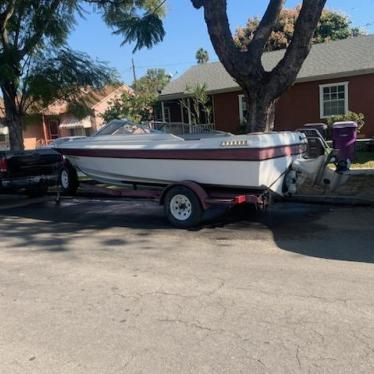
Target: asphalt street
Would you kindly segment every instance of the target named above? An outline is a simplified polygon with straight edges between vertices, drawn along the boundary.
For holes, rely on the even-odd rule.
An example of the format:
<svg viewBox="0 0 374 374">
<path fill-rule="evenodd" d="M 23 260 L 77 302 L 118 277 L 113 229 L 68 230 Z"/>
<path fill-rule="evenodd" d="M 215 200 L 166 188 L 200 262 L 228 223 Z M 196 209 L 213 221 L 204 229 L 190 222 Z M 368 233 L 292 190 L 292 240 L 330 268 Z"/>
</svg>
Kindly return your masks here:
<svg viewBox="0 0 374 374">
<path fill-rule="evenodd" d="M 189 231 L 172 228 L 164 217 L 160 207 L 150 202 L 78 198 L 65 200 L 58 207 L 52 201 L 0 202 L 0 372 L 5 374 L 110 373 L 285 373 L 374 373 L 374 208 L 350 207 L 280 203 L 265 213 L 252 211 L 232 213 L 206 222 L 202 227 Z"/>
</svg>

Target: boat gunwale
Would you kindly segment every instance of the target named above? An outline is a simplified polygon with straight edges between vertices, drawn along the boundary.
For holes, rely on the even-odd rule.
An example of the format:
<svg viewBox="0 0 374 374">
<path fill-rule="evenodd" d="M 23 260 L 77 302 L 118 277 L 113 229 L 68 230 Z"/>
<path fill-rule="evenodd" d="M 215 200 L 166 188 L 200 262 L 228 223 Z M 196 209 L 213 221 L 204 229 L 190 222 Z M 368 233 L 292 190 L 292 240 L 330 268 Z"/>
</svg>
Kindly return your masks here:
<svg viewBox="0 0 374 374">
<path fill-rule="evenodd" d="M 260 161 L 302 154 L 306 151 L 306 143 L 296 143 L 298 144 L 281 145 L 259 148 L 241 147 L 198 149 L 125 149 L 91 148 L 56 148 L 57 151 L 66 156 L 100 158 L 127 159 L 142 159 L 181 160 L 190 160 L 249 161 Z"/>
</svg>

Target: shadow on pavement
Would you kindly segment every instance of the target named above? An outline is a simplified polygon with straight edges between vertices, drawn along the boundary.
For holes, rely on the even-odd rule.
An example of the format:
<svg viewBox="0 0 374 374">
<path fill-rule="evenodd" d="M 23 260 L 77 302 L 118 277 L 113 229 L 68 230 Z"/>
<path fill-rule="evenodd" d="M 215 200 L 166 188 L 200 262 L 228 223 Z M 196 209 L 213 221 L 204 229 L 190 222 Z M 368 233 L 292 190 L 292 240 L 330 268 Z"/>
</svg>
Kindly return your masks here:
<svg viewBox="0 0 374 374">
<path fill-rule="evenodd" d="M 374 263 L 374 232 L 372 224 L 374 220 L 374 208 L 347 208 L 296 203 L 278 203 L 266 212 L 257 212 L 253 210 L 233 210 L 222 217 L 222 211 L 217 210 L 209 213 L 208 220 L 204 226 L 193 231 L 203 239 L 212 240 L 223 246 L 226 240 L 232 240 L 232 245 L 236 245 L 234 240 L 269 240 L 269 235 L 280 249 L 297 254 L 326 259 Z M 65 199 L 60 206 L 56 206 L 53 202 L 49 202 L 0 211 L 0 229 L 3 240 L 9 241 L 11 246 L 16 249 L 31 247 L 54 252 L 66 251 L 69 243 L 75 239 L 89 235 L 88 230 L 103 230 L 116 227 L 121 227 L 142 230 L 137 235 L 144 238 L 148 236 L 150 241 L 153 230 L 178 232 L 164 217 L 162 209 L 156 204 L 143 201 Z M 126 245 L 126 238 L 122 237 L 105 238 L 102 244 L 104 249 Z"/>
<path fill-rule="evenodd" d="M 333 260 L 374 263 L 374 229 L 373 225 L 374 219 L 374 209 L 359 207 L 340 207 L 328 205 L 320 205 L 296 203 L 278 203 L 268 211 L 256 215 L 255 221 L 249 222 L 248 230 L 253 230 L 253 222 L 260 223 L 262 227 L 270 231 L 276 244 L 280 249 L 302 255 Z"/>
</svg>

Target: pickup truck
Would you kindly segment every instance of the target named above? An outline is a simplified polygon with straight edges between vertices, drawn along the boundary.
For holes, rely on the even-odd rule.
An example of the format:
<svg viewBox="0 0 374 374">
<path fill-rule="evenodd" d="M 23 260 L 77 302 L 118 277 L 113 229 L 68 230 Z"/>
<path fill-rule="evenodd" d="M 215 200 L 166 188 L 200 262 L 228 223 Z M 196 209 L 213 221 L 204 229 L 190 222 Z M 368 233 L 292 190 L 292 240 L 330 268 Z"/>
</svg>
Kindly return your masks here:
<svg viewBox="0 0 374 374">
<path fill-rule="evenodd" d="M 0 151 L 0 193 L 3 191 L 24 191 L 29 195 L 33 196 L 37 195 L 41 195 L 47 192 L 49 186 L 53 186 L 58 184 L 59 175 L 62 165 L 63 160 L 61 155 L 51 149 L 38 149 L 38 150 L 15 152 L 7 151 Z"/>
</svg>

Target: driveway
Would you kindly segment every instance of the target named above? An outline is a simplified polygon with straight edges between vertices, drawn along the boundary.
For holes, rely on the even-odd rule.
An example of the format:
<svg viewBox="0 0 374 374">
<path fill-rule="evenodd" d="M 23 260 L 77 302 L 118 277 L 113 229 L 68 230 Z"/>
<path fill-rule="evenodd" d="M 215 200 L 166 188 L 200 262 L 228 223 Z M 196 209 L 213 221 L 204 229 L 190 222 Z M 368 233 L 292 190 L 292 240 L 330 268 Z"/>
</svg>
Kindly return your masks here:
<svg viewBox="0 0 374 374">
<path fill-rule="evenodd" d="M 235 214 L 217 219 L 194 231 L 177 230 L 169 225 L 158 206 L 144 201 L 78 199 L 66 199 L 58 208 L 51 202 L 38 201 L 34 204 L 0 210 L 0 368 L 2 373 L 35 373 L 39 374 L 72 373 L 195 373 L 374 373 L 374 209 L 294 204 L 279 204 L 265 214 L 251 212 L 245 221 Z"/>
</svg>

